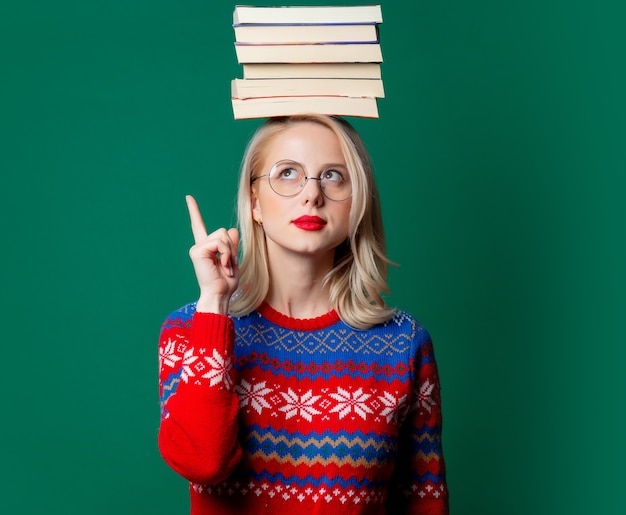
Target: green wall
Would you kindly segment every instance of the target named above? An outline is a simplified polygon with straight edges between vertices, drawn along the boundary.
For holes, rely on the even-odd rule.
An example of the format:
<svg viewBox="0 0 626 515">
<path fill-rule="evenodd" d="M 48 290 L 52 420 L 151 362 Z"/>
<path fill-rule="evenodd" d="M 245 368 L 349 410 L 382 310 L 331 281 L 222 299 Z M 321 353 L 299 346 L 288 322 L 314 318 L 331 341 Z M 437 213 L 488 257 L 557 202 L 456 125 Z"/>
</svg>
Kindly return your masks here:
<svg viewBox="0 0 626 515">
<path fill-rule="evenodd" d="M 388 97 L 380 101 L 380 120 L 353 120 L 368 144 L 375 163 L 387 222 L 390 257 L 402 266 L 392 270 L 393 303 L 417 315 L 434 337 L 443 387 L 446 454 L 454 515 L 625 514 L 624 493 L 626 254 L 626 136 L 625 9 L 616 1 L 383 0 L 383 73 Z M 162 317 L 197 295 L 187 249 L 192 244 L 183 195 L 195 193 L 210 227 L 232 224 L 237 167 L 246 141 L 259 121 L 233 121 L 229 99 L 229 80 L 242 76 L 232 49 L 231 2 L 218 1 L 63 0 L 56 2 L 20 1 L 0 6 L 0 166 L 2 343 L 1 498 L 3 514 L 180 514 L 188 512 L 186 484 L 161 461 L 156 445 L 158 418 L 156 343 Z"/>
</svg>

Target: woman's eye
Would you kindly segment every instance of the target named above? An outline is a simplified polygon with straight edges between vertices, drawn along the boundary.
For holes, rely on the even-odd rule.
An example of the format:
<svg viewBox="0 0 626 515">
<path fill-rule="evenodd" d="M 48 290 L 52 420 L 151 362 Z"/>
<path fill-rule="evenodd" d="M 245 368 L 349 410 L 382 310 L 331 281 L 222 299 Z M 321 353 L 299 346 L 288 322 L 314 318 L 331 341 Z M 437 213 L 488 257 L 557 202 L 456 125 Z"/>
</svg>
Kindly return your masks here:
<svg viewBox="0 0 626 515">
<path fill-rule="evenodd" d="M 342 173 L 336 170 L 326 170 L 322 173 L 321 178 L 322 180 L 327 181 L 343 181 L 344 179 Z"/>
<path fill-rule="evenodd" d="M 283 179 L 296 179 L 298 176 L 298 171 L 292 168 L 286 168 L 281 170 L 280 170 L 278 174 L 277 175 L 278 178 Z"/>
</svg>

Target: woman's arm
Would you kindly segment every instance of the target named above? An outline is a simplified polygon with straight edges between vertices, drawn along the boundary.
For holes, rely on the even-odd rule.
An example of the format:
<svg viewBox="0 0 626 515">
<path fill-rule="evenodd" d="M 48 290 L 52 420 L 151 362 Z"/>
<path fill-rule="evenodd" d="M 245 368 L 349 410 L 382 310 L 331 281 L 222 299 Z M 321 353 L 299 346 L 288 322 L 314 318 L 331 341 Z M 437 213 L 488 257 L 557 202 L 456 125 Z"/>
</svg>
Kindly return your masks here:
<svg viewBox="0 0 626 515">
<path fill-rule="evenodd" d="M 432 343 L 427 331 L 422 328 L 417 334 L 417 345 L 414 362 L 416 367 L 410 409 L 401 427 L 397 461 L 394 477 L 393 487 L 389 492 L 388 513 L 423 515 L 447 515 L 449 511 L 449 503 L 442 443 L 442 416 L 439 378 Z"/>
<path fill-rule="evenodd" d="M 159 344 L 159 381 L 161 405 L 161 419 L 158 440 L 160 452 L 167 463 L 178 473 L 192 482 L 203 484 L 215 484 L 227 478 L 241 458 L 241 449 L 237 437 L 237 426 L 238 398 L 233 388 L 232 365 L 234 338 L 234 328 L 232 319 L 224 315 L 196 312 L 192 315 L 183 315 L 179 312 L 169 316 L 162 327 Z"/>
<path fill-rule="evenodd" d="M 221 228 L 208 235 L 197 203 L 191 195 L 186 198 L 195 243 L 189 251 L 200 290 L 200 296 L 190 315 L 170 317 L 163 325 L 159 342 L 160 368 L 161 421 L 158 441 L 161 453 L 168 464 L 181 475 L 193 482 L 203 484 L 214 484 L 227 478 L 242 456 L 237 437 L 238 397 L 234 391 L 231 374 L 234 339 L 233 321 L 227 315 L 229 301 L 238 284 L 239 272 L 237 264 L 238 232 L 234 227 L 228 230 Z"/>
</svg>

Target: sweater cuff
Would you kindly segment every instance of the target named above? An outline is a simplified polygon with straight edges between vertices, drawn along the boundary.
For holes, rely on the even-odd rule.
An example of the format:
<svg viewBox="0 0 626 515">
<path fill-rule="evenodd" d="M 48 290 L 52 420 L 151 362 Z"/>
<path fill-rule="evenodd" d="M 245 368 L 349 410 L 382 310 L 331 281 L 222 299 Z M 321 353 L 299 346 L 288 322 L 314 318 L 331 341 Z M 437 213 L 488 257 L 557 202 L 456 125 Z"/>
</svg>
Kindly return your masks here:
<svg viewBox="0 0 626 515">
<path fill-rule="evenodd" d="M 232 356 L 234 344 L 234 324 L 230 316 L 211 313 L 207 313 L 195 312 L 192 319 L 190 339 L 191 345 L 198 349 L 204 348 L 205 350 L 214 349 L 224 356 Z"/>
</svg>

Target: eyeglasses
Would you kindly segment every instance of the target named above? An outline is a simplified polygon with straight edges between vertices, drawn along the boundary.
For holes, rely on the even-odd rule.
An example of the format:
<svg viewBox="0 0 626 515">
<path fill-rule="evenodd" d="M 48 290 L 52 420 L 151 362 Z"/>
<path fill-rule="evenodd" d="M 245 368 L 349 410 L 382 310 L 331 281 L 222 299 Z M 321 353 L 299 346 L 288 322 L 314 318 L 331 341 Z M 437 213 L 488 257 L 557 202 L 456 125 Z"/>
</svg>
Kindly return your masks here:
<svg viewBox="0 0 626 515">
<path fill-rule="evenodd" d="M 268 177 L 269 184 L 273 191 L 279 195 L 285 197 L 292 197 L 298 195 L 304 188 L 308 179 L 319 181 L 323 195 L 330 200 L 341 201 L 348 199 L 353 194 L 348 172 L 345 166 L 341 165 L 336 165 L 325 168 L 317 177 L 307 176 L 302 164 L 289 160 L 283 160 L 274 164 L 269 173 L 256 176 L 251 179 L 251 184 L 263 177 Z"/>
</svg>

